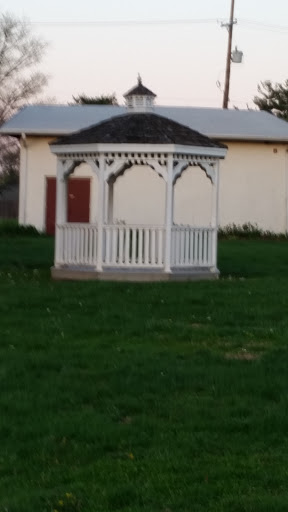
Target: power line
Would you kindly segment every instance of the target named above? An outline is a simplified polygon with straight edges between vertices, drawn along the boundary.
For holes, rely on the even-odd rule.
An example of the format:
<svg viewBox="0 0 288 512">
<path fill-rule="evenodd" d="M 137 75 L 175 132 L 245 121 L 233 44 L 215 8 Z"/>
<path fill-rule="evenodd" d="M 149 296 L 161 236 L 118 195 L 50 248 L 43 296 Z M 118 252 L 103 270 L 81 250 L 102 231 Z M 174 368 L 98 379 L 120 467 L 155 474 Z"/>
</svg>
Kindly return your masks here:
<svg viewBox="0 0 288 512">
<path fill-rule="evenodd" d="M 284 25 L 272 24 L 255 20 L 251 19 L 246 19 L 244 18 L 239 20 L 241 23 L 242 24 L 251 25 L 249 26 L 254 26 L 265 29 L 281 31 L 288 31 L 288 26 Z"/>
<path fill-rule="evenodd" d="M 216 23 L 218 20 L 214 18 L 206 18 L 202 19 L 189 19 L 167 20 L 130 20 L 108 21 L 89 21 L 85 20 L 81 21 L 29 21 L 33 25 L 47 26 L 64 27 L 62 26 L 71 27 L 78 27 L 83 26 L 90 27 L 88 26 L 95 27 L 93 26 L 106 27 L 128 26 L 132 27 L 135 26 L 156 25 L 154 26 L 163 25 L 182 25 L 197 24 Z"/>
<path fill-rule="evenodd" d="M 221 18 L 204 18 L 200 19 L 182 19 L 172 20 L 166 19 L 144 20 L 119 20 L 109 21 L 105 20 L 99 21 L 94 20 L 94 21 L 85 20 L 81 21 L 52 21 L 54 20 L 46 21 L 30 21 L 30 24 L 45 27 L 54 27 L 58 28 L 65 27 L 69 28 L 94 27 L 104 28 L 115 27 L 128 27 L 132 28 L 138 26 L 172 26 L 183 25 L 223 23 L 227 20 Z M 258 30 L 282 33 L 288 33 L 288 26 L 283 25 L 271 24 L 257 20 L 242 18 L 238 18 L 238 28 L 244 27 L 253 30 Z"/>
<path fill-rule="evenodd" d="M 253 23 L 248 23 L 245 22 L 241 23 L 241 28 L 244 30 L 249 30 L 254 32 L 258 32 L 271 33 L 282 35 L 287 35 L 288 33 L 288 26 L 286 27 L 281 27 L 281 29 L 276 26 L 270 25 L 272 26 Z"/>
</svg>

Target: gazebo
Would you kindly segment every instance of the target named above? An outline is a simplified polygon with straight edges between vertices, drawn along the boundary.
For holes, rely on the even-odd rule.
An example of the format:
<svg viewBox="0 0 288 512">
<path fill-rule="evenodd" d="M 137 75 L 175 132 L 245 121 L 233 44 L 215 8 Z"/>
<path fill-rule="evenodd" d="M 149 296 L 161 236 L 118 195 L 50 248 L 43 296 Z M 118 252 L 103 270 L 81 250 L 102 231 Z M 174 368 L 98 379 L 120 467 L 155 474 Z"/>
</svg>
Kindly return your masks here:
<svg viewBox="0 0 288 512">
<path fill-rule="evenodd" d="M 126 280 L 136 281 L 209 279 L 218 277 L 217 260 L 218 199 L 219 195 L 219 161 L 226 156 L 227 147 L 187 127 L 153 112 L 155 94 L 144 86 L 139 77 L 138 84 L 125 95 L 127 112 L 52 142 L 50 146 L 52 153 L 57 155 L 55 260 L 51 276 L 56 279 L 81 279 Z M 118 224 L 113 220 L 113 192 L 116 179 L 133 166 L 149 166 L 164 180 L 166 193 L 165 225 Z M 212 196 L 211 221 L 208 226 L 178 225 L 174 224 L 174 185 L 188 166 L 199 166 L 211 181 L 213 187 Z M 67 183 L 69 177 L 81 163 L 88 163 L 98 181 L 98 200 L 97 217 L 90 223 L 67 223 Z"/>
</svg>

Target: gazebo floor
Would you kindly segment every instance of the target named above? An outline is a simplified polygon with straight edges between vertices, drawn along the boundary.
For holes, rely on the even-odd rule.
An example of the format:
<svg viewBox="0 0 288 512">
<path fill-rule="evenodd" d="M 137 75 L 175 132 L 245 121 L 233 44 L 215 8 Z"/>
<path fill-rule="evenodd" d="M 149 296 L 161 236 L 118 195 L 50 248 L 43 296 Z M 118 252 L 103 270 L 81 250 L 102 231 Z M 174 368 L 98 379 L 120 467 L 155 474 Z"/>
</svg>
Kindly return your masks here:
<svg viewBox="0 0 288 512">
<path fill-rule="evenodd" d="M 219 275 L 219 269 L 211 269 L 210 267 L 176 268 L 172 269 L 169 273 L 165 272 L 161 269 L 150 268 L 145 268 L 141 269 L 137 268 L 118 268 L 108 267 L 102 272 L 98 272 L 90 267 L 76 266 L 64 266 L 59 268 L 53 267 L 51 269 L 51 277 L 55 280 L 83 280 L 119 281 L 136 282 L 178 281 L 187 281 L 210 280 L 218 279 Z"/>
</svg>

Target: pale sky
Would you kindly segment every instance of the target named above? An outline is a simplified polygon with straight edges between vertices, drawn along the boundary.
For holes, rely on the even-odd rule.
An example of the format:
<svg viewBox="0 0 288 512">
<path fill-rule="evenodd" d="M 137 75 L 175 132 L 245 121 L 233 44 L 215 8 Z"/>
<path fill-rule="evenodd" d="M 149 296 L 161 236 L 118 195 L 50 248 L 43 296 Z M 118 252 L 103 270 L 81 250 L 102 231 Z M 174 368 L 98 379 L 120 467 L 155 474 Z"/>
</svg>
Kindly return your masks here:
<svg viewBox="0 0 288 512">
<path fill-rule="evenodd" d="M 60 104 L 72 100 L 72 96 L 81 93 L 92 95 L 116 93 L 119 103 L 123 103 L 123 94 L 136 83 L 138 72 L 142 76 L 144 84 L 157 94 L 157 105 L 178 105 L 222 107 L 222 93 L 215 82 L 224 83 L 227 46 L 227 30 L 216 21 L 229 18 L 231 0 L 144 0 L 140 1 L 132 0 L 52 0 L 40 2 L 35 0 L 2 0 L 0 12 L 9 12 L 18 16 L 24 16 L 32 22 L 33 32 L 43 37 L 49 44 L 40 69 L 51 77 L 44 95 L 56 98 Z M 287 48 L 288 44 L 288 0 L 235 0 L 235 16 L 239 22 L 234 29 L 233 44 L 244 52 L 243 64 L 232 64 L 231 74 L 230 107 L 246 108 L 247 104 L 253 106 L 253 97 L 257 92 L 257 84 L 267 79 L 280 82 L 288 78 Z M 90 24 L 86 22 L 181 20 L 196 20 L 209 18 L 211 22 L 182 24 L 138 24 L 132 25 Z"/>
</svg>

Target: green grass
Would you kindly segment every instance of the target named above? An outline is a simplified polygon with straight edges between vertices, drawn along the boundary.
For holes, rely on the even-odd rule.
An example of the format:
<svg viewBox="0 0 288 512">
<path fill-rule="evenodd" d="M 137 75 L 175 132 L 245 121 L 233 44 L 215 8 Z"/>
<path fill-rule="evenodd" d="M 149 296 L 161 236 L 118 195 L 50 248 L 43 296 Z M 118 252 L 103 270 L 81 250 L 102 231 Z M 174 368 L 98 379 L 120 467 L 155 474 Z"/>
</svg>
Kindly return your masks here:
<svg viewBox="0 0 288 512">
<path fill-rule="evenodd" d="M 288 371 L 288 241 L 221 241 L 219 247 L 219 264 L 223 278 L 217 282 L 142 284 L 51 282 L 48 272 L 53 260 L 53 239 L 26 237 L 0 238 L 0 512 L 111 512 L 286 512 L 288 500 Z"/>
</svg>

